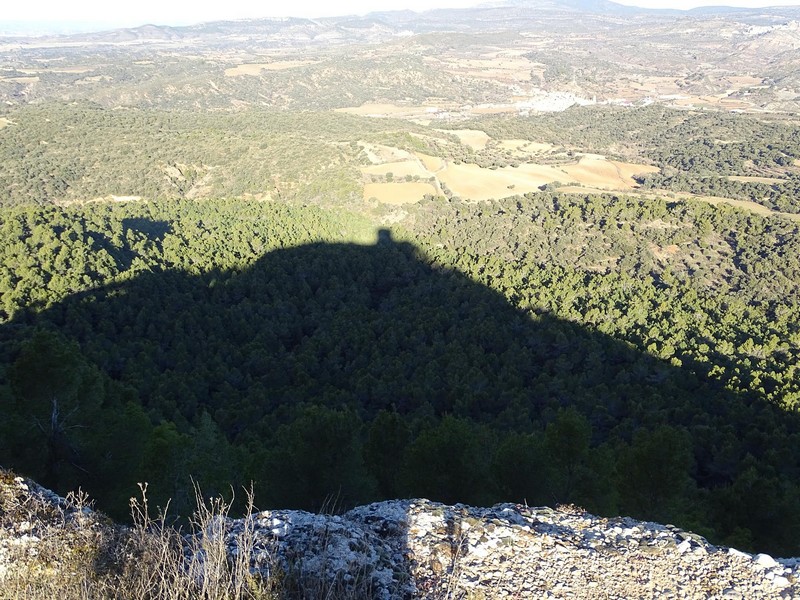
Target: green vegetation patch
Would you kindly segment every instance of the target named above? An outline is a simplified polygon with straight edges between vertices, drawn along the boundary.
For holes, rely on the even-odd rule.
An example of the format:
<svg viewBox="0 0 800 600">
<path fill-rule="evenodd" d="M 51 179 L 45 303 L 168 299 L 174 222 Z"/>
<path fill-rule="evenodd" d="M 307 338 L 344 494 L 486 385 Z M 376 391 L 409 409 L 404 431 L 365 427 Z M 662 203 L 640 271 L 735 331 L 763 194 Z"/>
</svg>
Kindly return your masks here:
<svg viewBox="0 0 800 600">
<path fill-rule="evenodd" d="M 796 551 L 800 483 L 793 473 L 800 423 L 791 408 L 798 395 L 792 366 L 797 363 L 796 253 L 780 254 L 798 237 L 793 225 L 699 204 L 649 205 L 641 200 L 539 194 L 498 203 L 423 203 L 411 213 L 416 230 L 375 236 L 367 221 L 343 212 L 242 201 L 100 204 L 3 210 L 6 320 L 0 329 L 3 377 L 0 459 L 60 490 L 81 486 L 121 517 L 137 481 L 149 480 L 153 502 L 191 511 L 191 476 L 212 494 L 252 480 L 267 505 L 318 509 L 335 495 L 344 506 L 379 498 L 413 496 L 481 504 L 514 498 L 538 504 L 574 502 L 602 514 L 626 514 L 689 526 L 719 541 L 789 554 Z M 727 241 L 740 273 L 703 279 L 679 261 L 671 267 L 646 253 L 651 244 L 697 254 L 703 264 L 731 260 L 718 249 L 715 235 Z M 603 255 L 583 255 L 587 247 L 601 248 Z M 759 266 L 773 252 L 768 273 Z"/>
</svg>

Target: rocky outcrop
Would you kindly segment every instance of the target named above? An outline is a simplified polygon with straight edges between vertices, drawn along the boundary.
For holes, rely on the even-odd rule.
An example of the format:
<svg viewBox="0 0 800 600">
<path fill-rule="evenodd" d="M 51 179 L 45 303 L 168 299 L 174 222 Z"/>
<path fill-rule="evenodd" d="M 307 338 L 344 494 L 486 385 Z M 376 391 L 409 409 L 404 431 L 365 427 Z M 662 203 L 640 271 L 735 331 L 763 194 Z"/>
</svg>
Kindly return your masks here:
<svg viewBox="0 0 800 600">
<path fill-rule="evenodd" d="M 671 526 L 625 518 L 600 518 L 573 507 L 545 508 L 503 503 L 490 508 L 445 505 L 425 500 L 395 500 L 359 507 L 340 515 L 324 515 L 288 510 L 263 511 L 243 519 L 224 519 L 193 536 L 222 536 L 229 555 L 238 555 L 246 538 L 252 572 L 284 582 L 288 589 L 325 590 L 328 597 L 417 598 L 715 598 L 792 598 L 800 596 L 800 559 L 776 560 L 765 554 L 752 555 L 732 549 L 711 545 L 704 538 Z M 0 500 L 54 506 L 54 511 L 29 511 L 52 516 L 46 525 L 32 520 L 13 522 L 6 507 L 0 504 L 0 578 L 13 571 L 20 544 L 34 549 L 41 538 L 38 531 L 45 527 L 70 527 L 80 518 L 99 528 L 101 521 L 81 510 L 76 513 L 64 500 L 21 478 L 7 479 L 0 483 Z M 187 549 L 201 547 L 187 538 Z"/>
<path fill-rule="evenodd" d="M 712 545 L 700 536 L 670 526 L 624 518 L 604 519 L 574 508 L 536 508 L 506 503 L 489 508 L 444 505 L 424 500 L 386 501 L 357 508 L 338 516 L 314 515 L 297 511 L 269 511 L 253 515 L 259 547 L 273 549 L 286 562 L 312 573 L 326 573 L 326 577 L 369 577 L 375 597 L 569 598 L 792 598 L 800 594 L 797 559 L 775 560 L 765 554 L 753 555 Z M 242 521 L 231 521 L 232 533 L 242 526 Z"/>
</svg>

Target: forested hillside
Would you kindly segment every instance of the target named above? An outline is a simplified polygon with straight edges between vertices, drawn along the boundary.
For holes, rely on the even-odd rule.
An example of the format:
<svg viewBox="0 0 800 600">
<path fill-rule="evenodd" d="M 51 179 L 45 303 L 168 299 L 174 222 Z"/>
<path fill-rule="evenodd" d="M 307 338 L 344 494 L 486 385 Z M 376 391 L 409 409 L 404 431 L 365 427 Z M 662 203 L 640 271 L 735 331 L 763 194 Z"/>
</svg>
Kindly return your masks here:
<svg viewBox="0 0 800 600">
<path fill-rule="evenodd" d="M 545 194 L 498 204 L 423 204 L 414 212 L 419 234 L 377 235 L 367 222 L 347 213 L 246 201 L 97 204 L 3 210 L 3 401 L 6 407 L 0 455 L 13 458 L 14 466 L 61 490 L 81 484 L 109 511 L 123 513 L 135 482 L 149 479 L 154 500 L 186 509 L 193 476 L 209 493 L 252 480 L 263 504 L 312 508 L 407 495 L 477 503 L 511 499 L 537 505 L 571 501 L 605 514 L 623 513 L 689 525 L 717 540 L 784 553 L 796 552 L 799 422 L 793 410 L 797 348 L 796 287 L 767 288 L 749 244 L 797 236 L 789 224 L 698 205 L 664 206 L 649 218 L 682 223 L 686 241 L 704 230 L 708 218 L 721 236 L 748 239 L 733 246 L 740 274 L 705 284 L 681 271 L 624 263 L 597 271 L 572 247 L 543 242 L 526 227 L 558 226 L 569 240 L 569 227 L 591 230 L 592 206 L 600 216 L 595 231 L 612 257 L 621 244 L 646 244 L 647 233 L 613 237 L 612 213 L 620 224 L 646 208 L 634 199 L 569 199 Z M 795 282 L 796 256 L 777 251 L 770 282 Z"/>
<path fill-rule="evenodd" d="M 209 495 L 253 484 L 258 506 L 334 510 L 377 499 L 419 496 L 449 503 L 576 504 L 602 516 L 629 515 L 695 530 L 718 544 L 800 556 L 800 127 L 797 111 L 797 9 L 686 14 L 614 11 L 556 2 L 531 8 L 521 5 L 324 19 L 255 20 L 175 28 L 152 26 L 74 37 L 0 40 L 0 463 L 62 493 L 81 486 L 111 515 L 125 518 L 137 482 L 148 481 L 150 502 L 188 516 L 196 483 Z"/>
<path fill-rule="evenodd" d="M 239 197 L 248 194 L 282 199 L 324 200 L 345 203 L 361 195 L 358 140 L 383 140 L 397 130 L 399 124 L 330 113 L 289 113 L 270 111 L 251 111 L 240 113 L 197 113 L 189 111 L 111 110 L 87 104 L 46 103 L 40 106 L 30 106 L 8 114 L 9 124 L 0 131 L 0 154 L 4 167 L 0 174 L 0 203 L 9 204 L 85 200 L 114 196 L 136 196 L 146 199 L 169 198 Z"/>
</svg>

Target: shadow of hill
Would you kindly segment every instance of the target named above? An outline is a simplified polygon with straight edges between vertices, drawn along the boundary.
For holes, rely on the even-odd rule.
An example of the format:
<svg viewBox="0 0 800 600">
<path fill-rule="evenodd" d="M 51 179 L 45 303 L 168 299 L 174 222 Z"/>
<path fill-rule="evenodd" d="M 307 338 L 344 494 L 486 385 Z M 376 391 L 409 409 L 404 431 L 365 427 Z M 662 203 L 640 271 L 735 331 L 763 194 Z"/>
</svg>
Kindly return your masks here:
<svg viewBox="0 0 800 600">
<path fill-rule="evenodd" d="M 375 246 L 321 243 L 270 252 L 248 268 L 195 275 L 171 271 L 141 275 L 134 280 L 74 296 L 38 314 L 24 314 L 0 331 L 7 349 L 37 326 L 57 331 L 72 356 L 70 372 L 90 373 L 59 394 L 76 398 L 78 416 L 45 440 L 51 459 L 74 465 L 69 480 L 41 481 L 56 487 L 82 485 L 116 499 L 130 494 L 136 481 L 150 480 L 158 497 L 189 495 L 188 473 L 214 491 L 228 483 L 256 479 L 258 497 L 277 505 L 316 509 L 331 497 L 346 505 L 393 495 L 427 496 L 440 501 L 479 503 L 506 500 L 546 503 L 574 501 L 600 512 L 622 510 L 644 518 L 678 520 L 731 539 L 784 549 L 797 543 L 798 453 L 798 418 L 753 398 L 741 397 L 598 332 L 545 315 L 530 316 L 515 309 L 501 295 L 461 275 L 432 265 L 411 245 L 392 241 L 385 233 Z M 102 484 L 93 479 L 90 454 L 107 456 L 110 474 Z M 8 353 L 12 380 L 29 368 L 18 350 Z M 26 419 L 23 383 L 11 386 L 20 423 Z M 19 444 L 1 460 L 34 471 L 19 455 Z M 45 397 L 39 425 L 56 405 Z M 73 381 L 66 376 L 37 372 L 39 379 Z M 92 394 L 99 395 L 94 413 L 84 408 Z"/>
</svg>

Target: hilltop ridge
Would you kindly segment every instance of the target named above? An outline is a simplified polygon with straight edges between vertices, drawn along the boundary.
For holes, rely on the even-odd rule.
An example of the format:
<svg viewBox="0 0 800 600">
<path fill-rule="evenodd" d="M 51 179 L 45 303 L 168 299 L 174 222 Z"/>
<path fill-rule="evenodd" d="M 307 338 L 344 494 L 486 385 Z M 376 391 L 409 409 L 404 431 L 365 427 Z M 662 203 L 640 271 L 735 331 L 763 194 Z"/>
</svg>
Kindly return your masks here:
<svg viewBox="0 0 800 600">
<path fill-rule="evenodd" d="M 775 559 L 765 554 L 750 555 L 731 548 L 713 546 L 700 536 L 674 527 L 622 517 L 603 519 L 570 505 L 553 508 L 506 504 L 481 509 L 459 504 L 450 506 L 422 499 L 382 501 L 337 515 L 281 510 L 255 512 L 240 520 L 211 514 L 183 540 L 183 562 L 198 586 L 207 588 L 207 579 L 222 576 L 212 568 L 209 542 L 226 551 L 229 565 L 246 552 L 251 575 L 259 581 L 283 580 L 283 589 L 270 588 L 281 598 L 308 597 L 322 589 L 331 598 L 378 598 L 385 600 L 420 598 L 747 598 L 794 598 L 800 590 L 800 559 Z M 125 543 L 125 532 L 82 504 L 62 498 L 28 479 L 3 471 L 0 478 L 0 580 L 13 597 L 37 597 L 49 586 L 84 576 L 84 586 L 126 571 L 131 565 L 103 566 L 103 556 L 131 561 L 132 555 L 113 546 Z M 153 522 L 149 531 L 158 535 L 160 525 Z"/>
</svg>

